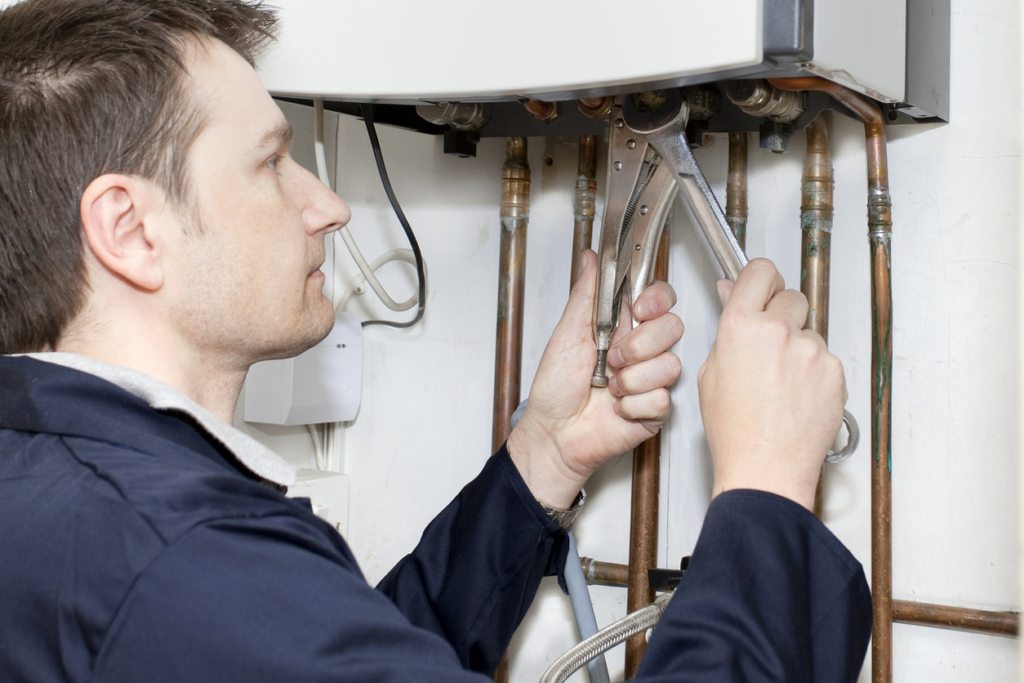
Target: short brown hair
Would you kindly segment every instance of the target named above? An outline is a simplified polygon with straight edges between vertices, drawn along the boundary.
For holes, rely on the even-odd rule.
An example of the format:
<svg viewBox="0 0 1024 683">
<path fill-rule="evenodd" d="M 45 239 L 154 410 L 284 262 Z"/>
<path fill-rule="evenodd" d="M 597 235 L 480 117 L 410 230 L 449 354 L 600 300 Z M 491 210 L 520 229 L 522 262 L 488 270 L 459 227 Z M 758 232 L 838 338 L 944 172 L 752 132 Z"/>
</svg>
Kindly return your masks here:
<svg viewBox="0 0 1024 683">
<path fill-rule="evenodd" d="M 174 201 L 184 202 L 187 192 L 186 159 L 204 123 L 201 108 L 188 96 L 184 50 L 192 38 L 220 39 L 251 63 L 277 27 L 274 12 L 252 0 L 29 0 L 0 11 L 0 353 L 30 352 L 56 345 L 66 327 L 83 306 L 87 288 L 79 205 L 82 193 L 92 180 L 109 172 L 144 177 L 160 184 Z"/>
</svg>

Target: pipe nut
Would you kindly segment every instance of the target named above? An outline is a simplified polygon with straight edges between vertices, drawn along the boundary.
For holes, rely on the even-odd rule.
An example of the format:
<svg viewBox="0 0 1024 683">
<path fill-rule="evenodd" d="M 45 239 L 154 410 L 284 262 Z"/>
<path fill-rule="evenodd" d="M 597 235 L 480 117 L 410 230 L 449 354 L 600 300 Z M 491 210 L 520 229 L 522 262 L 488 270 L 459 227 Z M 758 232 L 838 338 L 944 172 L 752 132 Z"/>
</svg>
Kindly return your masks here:
<svg viewBox="0 0 1024 683">
<path fill-rule="evenodd" d="M 781 90 L 763 80 L 737 80 L 726 83 L 725 87 L 726 95 L 732 103 L 751 116 L 767 117 L 778 123 L 788 123 L 798 118 L 804 112 L 803 94 L 795 91 Z"/>
</svg>

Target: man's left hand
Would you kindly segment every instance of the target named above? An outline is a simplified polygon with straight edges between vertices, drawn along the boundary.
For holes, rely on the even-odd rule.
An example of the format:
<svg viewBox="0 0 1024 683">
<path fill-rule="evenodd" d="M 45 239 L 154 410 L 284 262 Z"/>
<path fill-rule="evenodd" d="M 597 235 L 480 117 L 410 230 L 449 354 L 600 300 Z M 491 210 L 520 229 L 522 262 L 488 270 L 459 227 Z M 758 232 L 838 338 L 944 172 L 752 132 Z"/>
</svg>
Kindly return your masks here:
<svg viewBox="0 0 1024 683">
<path fill-rule="evenodd" d="M 597 356 L 593 338 L 592 319 L 597 280 L 596 255 L 588 251 L 585 257 L 583 270 L 569 297 L 568 304 L 546 348 L 532 386 L 525 414 L 507 439 L 510 455 L 538 502 L 557 508 L 568 508 L 583 485 L 598 468 L 656 434 L 668 416 L 671 408 L 669 389 L 681 374 L 681 362 L 670 350 L 683 334 L 683 322 L 669 311 L 676 301 L 674 289 L 662 281 L 650 285 L 632 305 L 632 313 L 639 325 L 631 329 L 627 319 L 619 328 L 608 352 L 609 384 L 606 390 L 590 387 Z"/>
</svg>

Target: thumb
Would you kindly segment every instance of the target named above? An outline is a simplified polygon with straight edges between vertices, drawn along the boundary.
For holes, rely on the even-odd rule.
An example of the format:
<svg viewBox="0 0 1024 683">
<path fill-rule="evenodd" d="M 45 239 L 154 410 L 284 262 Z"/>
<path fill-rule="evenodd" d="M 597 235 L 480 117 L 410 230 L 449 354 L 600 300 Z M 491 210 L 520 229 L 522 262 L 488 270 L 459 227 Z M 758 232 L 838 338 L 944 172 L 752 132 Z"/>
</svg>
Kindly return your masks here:
<svg viewBox="0 0 1024 683">
<path fill-rule="evenodd" d="M 733 290 L 734 284 L 733 282 L 727 279 L 722 279 L 717 282 L 717 290 L 718 296 L 723 307 L 727 304 Z"/>
<path fill-rule="evenodd" d="M 565 309 L 558 327 L 562 328 L 586 330 L 586 335 L 590 335 L 593 322 L 594 301 L 597 285 L 597 258 L 595 253 L 588 249 L 583 254 L 582 264 L 579 276 L 570 293 Z"/>
</svg>

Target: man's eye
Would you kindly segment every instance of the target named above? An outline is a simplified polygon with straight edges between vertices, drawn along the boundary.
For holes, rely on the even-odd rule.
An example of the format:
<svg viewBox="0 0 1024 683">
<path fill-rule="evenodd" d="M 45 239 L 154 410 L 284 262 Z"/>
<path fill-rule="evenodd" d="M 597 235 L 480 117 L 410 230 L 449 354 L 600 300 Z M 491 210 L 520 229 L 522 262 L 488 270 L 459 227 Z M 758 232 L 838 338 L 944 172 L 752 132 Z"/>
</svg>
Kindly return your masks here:
<svg viewBox="0 0 1024 683">
<path fill-rule="evenodd" d="M 277 172 L 278 170 L 279 163 L 284 159 L 284 155 L 277 154 L 268 159 L 265 164 L 271 171 Z"/>
</svg>

